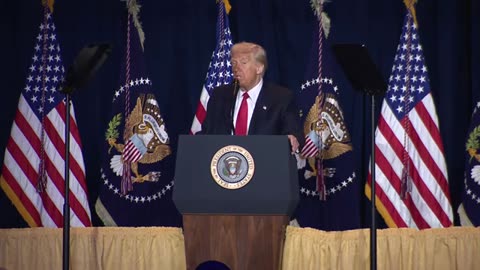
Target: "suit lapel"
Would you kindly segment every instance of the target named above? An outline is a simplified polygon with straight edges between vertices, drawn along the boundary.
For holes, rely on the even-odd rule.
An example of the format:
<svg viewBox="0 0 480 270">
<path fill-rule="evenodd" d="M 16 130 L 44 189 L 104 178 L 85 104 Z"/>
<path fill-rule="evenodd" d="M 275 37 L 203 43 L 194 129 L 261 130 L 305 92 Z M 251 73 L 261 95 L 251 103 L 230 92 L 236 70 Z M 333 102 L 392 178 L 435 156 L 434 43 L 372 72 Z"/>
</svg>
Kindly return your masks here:
<svg viewBox="0 0 480 270">
<path fill-rule="evenodd" d="M 253 135 L 257 134 L 258 129 L 261 124 L 261 119 L 265 119 L 264 115 L 266 114 L 270 104 L 269 93 L 268 94 L 269 89 L 267 85 L 268 84 L 264 82 L 264 83 L 258 97 L 252 116 L 248 132 L 249 135 Z"/>
</svg>

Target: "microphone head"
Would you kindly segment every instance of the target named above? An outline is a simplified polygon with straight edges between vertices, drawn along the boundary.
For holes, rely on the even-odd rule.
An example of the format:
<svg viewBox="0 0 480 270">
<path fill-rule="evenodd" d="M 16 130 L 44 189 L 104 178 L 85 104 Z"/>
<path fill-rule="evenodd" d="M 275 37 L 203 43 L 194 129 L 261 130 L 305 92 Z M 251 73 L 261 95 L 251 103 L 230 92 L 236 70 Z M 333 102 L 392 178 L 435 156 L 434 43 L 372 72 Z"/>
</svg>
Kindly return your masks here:
<svg viewBox="0 0 480 270">
<path fill-rule="evenodd" d="M 236 96 L 237 92 L 238 92 L 240 87 L 239 88 L 239 83 L 237 79 L 234 79 L 233 84 L 234 84 L 233 91 L 233 95 Z"/>
</svg>

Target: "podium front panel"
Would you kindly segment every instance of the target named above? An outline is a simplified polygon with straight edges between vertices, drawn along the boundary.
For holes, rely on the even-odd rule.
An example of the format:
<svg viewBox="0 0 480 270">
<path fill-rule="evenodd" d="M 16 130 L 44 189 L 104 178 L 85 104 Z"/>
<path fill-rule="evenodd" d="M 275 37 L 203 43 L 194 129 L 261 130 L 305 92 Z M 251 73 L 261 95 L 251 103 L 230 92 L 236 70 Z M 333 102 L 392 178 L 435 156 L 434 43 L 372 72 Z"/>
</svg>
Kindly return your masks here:
<svg viewBox="0 0 480 270">
<path fill-rule="evenodd" d="M 268 135 L 235 136 L 221 135 L 197 135 L 193 136 L 181 135 L 179 139 L 175 175 L 175 184 L 173 194 L 173 199 L 178 209 L 182 213 L 228 214 L 291 215 L 297 205 L 299 198 L 298 180 L 295 157 L 290 154 L 291 148 L 287 136 L 276 135 L 272 136 Z M 254 162 L 254 173 L 249 182 L 239 189 L 226 189 L 216 182 L 211 172 L 211 164 L 218 151 L 227 146 L 239 146 L 247 150 Z"/>
</svg>

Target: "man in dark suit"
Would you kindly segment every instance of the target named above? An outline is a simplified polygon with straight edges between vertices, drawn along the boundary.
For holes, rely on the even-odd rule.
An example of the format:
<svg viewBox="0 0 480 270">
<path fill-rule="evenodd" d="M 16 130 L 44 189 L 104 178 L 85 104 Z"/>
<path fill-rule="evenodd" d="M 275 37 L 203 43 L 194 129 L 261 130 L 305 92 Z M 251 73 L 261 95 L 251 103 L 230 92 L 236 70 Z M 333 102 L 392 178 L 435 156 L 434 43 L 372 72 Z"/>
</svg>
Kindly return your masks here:
<svg viewBox="0 0 480 270">
<path fill-rule="evenodd" d="M 216 88 L 210 97 L 207 107 L 207 114 L 202 126 L 202 134 L 223 134 L 246 135 L 287 135 L 291 145 L 293 154 L 299 150 L 299 141 L 303 141 L 300 128 L 300 120 L 295 105 L 294 94 L 286 88 L 270 83 L 264 82 L 263 77 L 267 67 L 267 59 L 265 50 L 259 45 L 252 43 L 242 42 L 234 45 L 231 50 L 231 61 L 234 77 L 234 83 Z"/>
</svg>

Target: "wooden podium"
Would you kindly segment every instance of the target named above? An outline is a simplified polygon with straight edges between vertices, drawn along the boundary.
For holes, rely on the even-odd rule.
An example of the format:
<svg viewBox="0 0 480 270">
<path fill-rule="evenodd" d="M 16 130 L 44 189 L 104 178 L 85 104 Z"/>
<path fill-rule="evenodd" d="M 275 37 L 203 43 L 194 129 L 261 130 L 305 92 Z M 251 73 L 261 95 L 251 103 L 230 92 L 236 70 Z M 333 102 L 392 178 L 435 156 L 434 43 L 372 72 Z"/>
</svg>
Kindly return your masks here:
<svg viewBox="0 0 480 270">
<path fill-rule="evenodd" d="M 187 269 L 192 270 L 205 261 L 214 260 L 226 264 L 231 270 L 270 269 L 275 270 L 280 269 L 286 227 L 299 199 L 298 179 L 295 159 L 290 153 L 290 147 L 287 136 L 268 136 L 264 135 L 250 136 L 203 135 L 190 136 L 182 135 L 179 139 L 175 176 L 175 185 L 173 193 L 173 199 L 178 209 L 183 215 L 183 225 L 186 251 Z M 239 165 L 228 167 L 232 160 L 243 159 Z M 238 178 L 231 179 L 223 176 L 234 175 L 240 171 Z"/>
</svg>

